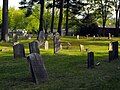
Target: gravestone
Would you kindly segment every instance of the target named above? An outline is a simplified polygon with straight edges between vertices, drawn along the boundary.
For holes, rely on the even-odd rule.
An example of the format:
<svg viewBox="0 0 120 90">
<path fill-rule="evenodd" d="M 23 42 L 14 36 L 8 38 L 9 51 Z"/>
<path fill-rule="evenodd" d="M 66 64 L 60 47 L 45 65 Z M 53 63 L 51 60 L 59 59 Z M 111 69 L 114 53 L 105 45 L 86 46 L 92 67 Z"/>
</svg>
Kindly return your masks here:
<svg viewBox="0 0 120 90">
<path fill-rule="evenodd" d="M 29 43 L 29 48 L 30 54 L 33 53 L 38 53 L 39 54 L 40 53 L 39 49 L 38 44 L 36 41 L 32 41 L 34 42 Z"/>
<path fill-rule="evenodd" d="M 84 45 L 80 44 L 79 46 L 80 48 L 80 52 L 81 52 L 85 50 Z"/>
<path fill-rule="evenodd" d="M 95 34 L 93 37 L 93 40 L 95 40 Z"/>
<path fill-rule="evenodd" d="M 40 31 L 39 36 L 38 35 L 39 46 L 43 45 L 44 43 L 45 38 L 45 34 L 44 31 Z"/>
<path fill-rule="evenodd" d="M 59 33 L 56 33 L 54 36 L 53 40 L 54 46 L 54 53 L 58 53 L 58 52 L 60 49 L 60 38 Z"/>
<path fill-rule="evenodd" d="M 79 40 L 79 35 L 77 35 L 77 39 Z"/>
<path fill-rule="evenodd" d="M 118 59 L 118 41 L 114 41 L 116 42 L 112 42 L 113 55 L 114 60 L 115 59 Z"/>
<path fill-rule="evenodd" d="M 108 39 L 111 39 L 111 34 L 109 32 L 108 37 Z"/>
<path fill-rule="evenodd" d="M 34 82 L 37 84 L 39 84 L 45 82 L 48 78 L 47 72 L 43 61 L 41 55 L 40 55 L 36 53 L 33 53 L 29 55 L 27 59 L 28 59 L 29 65 L 29 66 L 31 73 L 33 81 Z"/>
<path fill-rule="evenodd" d="M 17 44 L 13 46 L 13 51 L 15 60 L 17 58 L 24 58 L 25 57 L 25 53 L 24 46 L 23 44 Z"/>
<path fill-rule="evenodd" d="M 88 56 L 87 63 L 87 68 L 89 69 L 90 68 L 94 68 L 94 53 L 92 52 L 88 52 Z"/>
<path fill-rule="evenodd" d="M 110 63 L 113 59 L 114 61 L 113 51 L 109 51 L 109 61 Z"/>
<path fill-rule="evenodd" d="M 15 33 L 13 33 L 13 43 L 18 41 L 18 35 Z"/>
<path fill-rule="evenodd" d="M 109 43 L 108 50 L 110 51 L 114 50 L 112 48 L 112 43 Z"/>
<path fill-rule="evenodd" d="M 45 50 L 48 50 L 49 46 L 48 41 L 45 41 Z"/>
</svg>

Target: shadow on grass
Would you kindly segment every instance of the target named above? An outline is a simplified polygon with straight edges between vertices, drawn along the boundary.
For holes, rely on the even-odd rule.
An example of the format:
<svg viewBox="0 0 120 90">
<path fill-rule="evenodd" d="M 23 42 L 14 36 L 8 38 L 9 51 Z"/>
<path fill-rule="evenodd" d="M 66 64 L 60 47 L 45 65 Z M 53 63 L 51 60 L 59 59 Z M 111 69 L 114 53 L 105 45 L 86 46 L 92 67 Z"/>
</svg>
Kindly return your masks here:
<svg viewBox="0 0 120 90">
<path fill-rule="evenodd" d="M 10 89 L 40 89 L 47 90 L 45 89 L 54 90 L 58 90 L 71 89 L 75 90 L 82 89 L 94 89 L 101 88 L 99 89 L 110 88 L 116 88 L 117 82 L 116 81 L 116 80 L 120 80 L 120 71 L 118 70 L 116 70 L 119 65 L 118 61 L 115 61 L 111 63 L 102 62 L 101 60 L 100 66 L 95 66 L 95 68 L 91 70 L 92 69 L 87 69 L 86 59 L 87 59 L 86 55 L 64 55 L 60 54 L 52 55 L 48 54 L 44 54 L 42 55 L 48 74 L 49 78 L 48 81 L 39 85 L 34 85 L 34 83 L 32 82 L 27 61 L 21 59 L 13 60 L 11 56 L 7 57 L 7 56 L 0 57 L 0 78 L 1 88 L 5 89 L 7 87 Z M 99 55 L 95 58 L 105 58 L 106 56 L 107 55 L 103 55 L 101 56 Z M 116 85 L 111 85 L 114 83 L 113 82 L 116 84 Z M 114 76 L 116 78 L 111 78 Z M 97 60 L 94 61 L 97 62 Z M 117 75 L 117 76 L 115 75 L 116 73 Z M 112 81 L 112 82 L 108 82 L 111 81 Z M 119 83 L 120 85 L 120 82 Z"/>
</svg>

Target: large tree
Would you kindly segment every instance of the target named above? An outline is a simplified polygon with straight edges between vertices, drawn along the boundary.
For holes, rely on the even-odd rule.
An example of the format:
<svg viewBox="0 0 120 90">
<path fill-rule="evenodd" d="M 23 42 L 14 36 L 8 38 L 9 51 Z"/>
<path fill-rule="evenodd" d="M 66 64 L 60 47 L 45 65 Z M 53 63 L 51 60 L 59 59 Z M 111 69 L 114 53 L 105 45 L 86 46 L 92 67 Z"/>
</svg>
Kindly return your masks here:
<svg viewBox="0 0 120 90">
<path fill-rule="evenodd" d="M 2 17 L 2 26 L 1 37 L 1 41 L 3 41 L 7 42 L 8 40 L 8 0 L 3 0 L 3 8 L 2 12 L 3 10 Z"/>
</svg>

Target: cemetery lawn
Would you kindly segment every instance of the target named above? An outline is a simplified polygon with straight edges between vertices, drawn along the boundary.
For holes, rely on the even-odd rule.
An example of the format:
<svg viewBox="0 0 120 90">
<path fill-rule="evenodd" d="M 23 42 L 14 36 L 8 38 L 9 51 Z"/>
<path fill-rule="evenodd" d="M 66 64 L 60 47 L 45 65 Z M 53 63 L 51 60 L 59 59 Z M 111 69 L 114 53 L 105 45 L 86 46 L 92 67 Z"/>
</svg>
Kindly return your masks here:
<svg viewBox="0 0 120 90">
<path fill-rule="evenodd" d="M 62 37 L 61 39 L 63 47 L 63 48 L 59 53 L 54 55 L 53 52 L 53 47 L 52 40 L 49 39 L 49 50 L 44 50 L 44 46 L 40 47 L 40 52 L 43 58 L 48 74 L 48 81 L 45 82 L 40 84 L 41 85 L 36 85 L 32 82 L 31 75 L 29 71 L 29 67 L 28 63 L 26 59 L 20 59 L 14 60 L 13 57 L 12 43 L 4 43 L 0 42 L 0 90 L 51 90 L 87 90 L 94 90 L 98 89 L 103 90 L 119 90 L 120 86 L 120 62 L 119 60 L 115 60 L 110 63 L 108 61 L 108 44 L 111 40 L 109 40 L 105 37 L 99 40 L 100 39 L 93 40 L 92 37 L 88 39 L 84 37 L 80 37 L 79 41 L 74 37 Z M 87 69 L 87 63 L 86 65 L 87 56 L 87 52 L 85 51 L 80 52 L 79 45 L 80 44 L 81 44 L 85 46 L 85 47 L 88 51 L 92 51 L 94 52 L 95 60 L 95 65 L 96 65 L 94 69 Z M 30 39 L 32 40 L 19 40 L 19 42 L 24 44 L 25 48 L 26 56 L 29 56 L 28 43 L 36 39 L 34 38 Z M 120 41 L 120 38 L 112 38 L 112 42 L 113 41 Z M 67 45 L 65 42 L 70 42 L 71 46 L 67 49 Z"/>
</svg>

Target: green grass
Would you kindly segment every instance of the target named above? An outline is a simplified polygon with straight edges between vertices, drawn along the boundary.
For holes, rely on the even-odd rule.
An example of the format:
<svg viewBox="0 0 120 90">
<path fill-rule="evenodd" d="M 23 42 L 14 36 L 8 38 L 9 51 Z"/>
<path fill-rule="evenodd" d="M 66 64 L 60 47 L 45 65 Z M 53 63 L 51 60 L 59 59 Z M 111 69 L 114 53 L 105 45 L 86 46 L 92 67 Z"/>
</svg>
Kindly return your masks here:
<svg viewBox="0 0 120 90">
<path fill-rule="evenodd" d="M 119 90 L 120 86 L 120 61 L 116 60 L 110 63 L 107 62 L 108 58 L 108 43 L 112 40 L 109 40 L 105 37 L 100 40 L 95 40 L 95 41 L 91 38 L 87 39 L 83 37 L 81 37 L 79 41 L 74 37 L 62 37 L 61 40 L 63 42 L 70 42 L 72 46 L 68 49 L 67 50 L 65 45 L 63 48 L 59 53 L 54 55 L 53 52 L 53 47 L 52 40 L 49 39 L 49 44 L 50 49 L 48 51 L 44 50 L 44 47 L 40 47 L 40 52 L 42 56 L 49 76 L 48 81 L 43 83 L 39 85 L 35 85 L 32 81 L 30 72 L 29 71 L 29 66 L 26 59 L 20 59 L 14 60 L 13 57 L 12 43 L 0 43 L 0 49 L 3 49 L 3 51 L 0 51 L 0 90 L 97 90 L 95 89 L 102 90 Z M 95 67 L 94 69 L 87 69 L 86 61 L 87 57 L 87 52 L 80 52 L 79 48 L 79 44 L 84 44 L 86 49 L 87 48 L 95 53 L 95 63 L 101 62 L 100 63 L 100 65 Z M 19 42 L 24 44 L 26 53 L 26 57 L 27 56 L 29 55 L 28 44 L 30 42 L 36 39 L 34 38 L 31 40 L 19 40 Z M 118 38 L 113 38 L 112 41 L 119 41 L 120 39 Z"/>
</svg>

